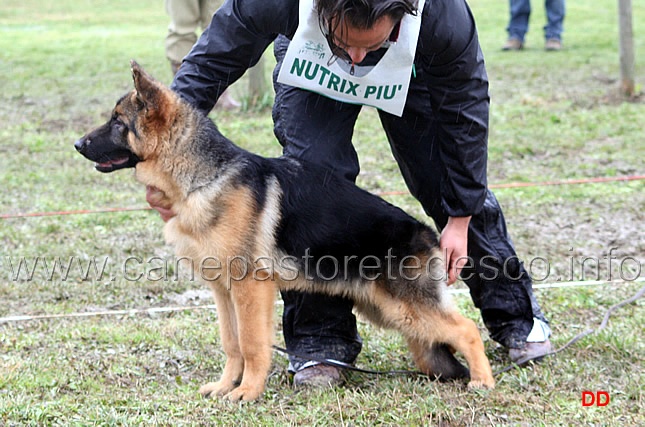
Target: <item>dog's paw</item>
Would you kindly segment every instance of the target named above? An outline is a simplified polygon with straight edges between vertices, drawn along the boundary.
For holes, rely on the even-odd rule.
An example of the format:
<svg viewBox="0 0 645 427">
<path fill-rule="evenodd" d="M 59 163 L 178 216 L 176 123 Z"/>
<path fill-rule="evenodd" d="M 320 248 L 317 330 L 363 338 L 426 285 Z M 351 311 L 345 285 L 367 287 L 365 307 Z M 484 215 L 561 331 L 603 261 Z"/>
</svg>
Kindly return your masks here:
<svg viewBox="0 0 645 427">
<path fill-rule="evenodd" d="M 471 390 L 475 390 L 494 389 L 495 387 L 495 383 L 494 379 L 490 378 L 491 379 L 475 380 L 471 380 L 468 384 L 468 389 Z"/>
<path fill-rule="evenodd" d="M 259 398 L 263 392 L 264 387 L 256 387 L 245 385 L 241 385 L 233 390 L 224 397 L 230 401 L 251 401 L 255 400 Z"/>
<path fill-rule="evenodd" d="M 232 382 L 225 382 L 219 381 L 217 382 L 211 382 L 204 385 L 200 387 L 199 392 L 203 397 L 207 398 L 211 397 L 211 398 L 224 396 L 226 395 L 236 388 L 236 384 Z"/>
</svg>

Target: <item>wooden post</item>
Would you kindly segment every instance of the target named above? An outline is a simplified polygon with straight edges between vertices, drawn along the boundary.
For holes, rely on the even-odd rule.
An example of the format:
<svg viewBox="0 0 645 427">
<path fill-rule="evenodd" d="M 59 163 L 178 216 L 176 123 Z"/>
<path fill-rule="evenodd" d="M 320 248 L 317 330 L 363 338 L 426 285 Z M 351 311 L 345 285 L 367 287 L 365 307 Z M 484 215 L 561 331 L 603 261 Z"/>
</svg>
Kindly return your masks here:
<svg viewBox="0 0 645 427">
<path fill-rule="evenodd" d="M 262 57 L 257 64 L 248 70 L 248 97 L 250 106 L 254 106 L 263 101 L 264 96 L 267 92 L 267 83 L 265 74 L 264 57 Z"/>
<path fill-rule="evenodd" d="M 634 60 L 635 62 L 632 21 L 632 0 L 618 0 L 619 22 L 620 44 L 620 57 L 621 79 L 621 93 L 623 96 L 630 97 L 634 96 L 635 88 L 635 83 L 634 79 L 635 69 Z"/>
</svg>

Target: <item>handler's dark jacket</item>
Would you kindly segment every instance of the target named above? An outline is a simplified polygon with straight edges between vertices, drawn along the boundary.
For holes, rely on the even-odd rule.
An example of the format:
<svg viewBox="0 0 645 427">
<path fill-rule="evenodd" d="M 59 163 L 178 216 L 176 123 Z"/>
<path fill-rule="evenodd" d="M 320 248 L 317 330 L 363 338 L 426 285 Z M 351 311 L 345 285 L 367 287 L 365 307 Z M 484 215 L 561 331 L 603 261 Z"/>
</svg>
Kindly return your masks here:
<svg viewBox="0 0 645 427">
<path fill-rule="evenodd" d="M 422 24 L 414 63 L 417 70 L 422 69 L 427 78 L 431 109 L 444 131 L 440 141 L 442 159 L 447 171 L 447 181 L 442 183 L 442 204 L 448 215 L 457 217 L 474 215 L 482 208 L 486 195 L 487 137 L 489 105 L 487 76 L 472 14 L 464 0 L 426 0 L 422 13 Z M 281 34 L 291 39 L 299 25 L 298 0 L 227 0 L 215 14 L 211 23 L 185 60 L 172 85 L 173 89 L 203 112 L 208 113 L 225 88 L 241 77 L 246 70 L 257 63 L 267 47 Z"/>
</svg>

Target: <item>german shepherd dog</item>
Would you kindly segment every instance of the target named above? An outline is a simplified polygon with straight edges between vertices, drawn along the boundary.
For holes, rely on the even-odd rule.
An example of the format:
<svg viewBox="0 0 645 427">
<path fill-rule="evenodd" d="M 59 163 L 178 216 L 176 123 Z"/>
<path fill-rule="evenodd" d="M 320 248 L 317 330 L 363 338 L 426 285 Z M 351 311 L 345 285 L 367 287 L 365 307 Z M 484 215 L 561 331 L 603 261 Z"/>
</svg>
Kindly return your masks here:
<svg viewBox="0 0 645 427">
<path fill-rule="evenodd" d="M 161 189 L 163 202 L 170 204 L 175 215 L 165 224 L 165 240 L 175 247 L 177 256 L 189 258 L 213 291 L 217 307 L 222 344 L 227 358 L 220 380 L 202 386 L 199 392 L 206 396 L 224 396 L 231 400 L 255 400 L 263 393 L 271 362 L 274 305 L 278 289 L 344 296 L 354 300 L 356 310 L 376 325 L 401 331 L 419 369 L 430 376 L 451 379 L 470 376 L 469 388 L 494 388 L 494 380 L 476 324 L 458 313 L 446 293 L 445 270 L 435 232 L 409 215 L 320 166 L 285 157 L 267 159 L 241 149 L 224 137 L 210 120 L 131 61 L 134 89 L 118 101 L 108 122 L 78 140 L 74 147 L 103 173 L 135 166 L 137 181 Z M 452 354 L 458 350 L 468 363 L 469 371 Z"/>
</svg>

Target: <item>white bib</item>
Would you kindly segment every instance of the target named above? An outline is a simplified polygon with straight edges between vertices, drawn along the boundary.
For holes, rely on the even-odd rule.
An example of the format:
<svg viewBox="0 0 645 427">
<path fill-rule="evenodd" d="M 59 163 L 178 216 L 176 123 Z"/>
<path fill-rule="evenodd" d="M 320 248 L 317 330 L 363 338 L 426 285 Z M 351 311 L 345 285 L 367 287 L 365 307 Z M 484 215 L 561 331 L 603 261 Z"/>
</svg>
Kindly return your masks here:
<svg viewBox="0 0 645 427">
<path fill-rule="evenodd" d="M 350 66 L 342 59 L 332 60 L 333 55 L 327 41 L 320 28 L 318 17 L 314 8 L 314 0 L 300 0 L 299 13 L 299 26 L 286 52 L 278 77 L 278 82 L 316 92 L 339 101 L 372 106 L 398 116 L 402 114 L 407 96 L 421 23 L 421 15 L 425 0 L 419 0 L 417 16 L 406 14 L 401 21 L 398 39 L 389 46 L 386 52 L 376 65 L 368 67 L 355 66 L 354 76 L 349 73 Z"/>
</svg>

